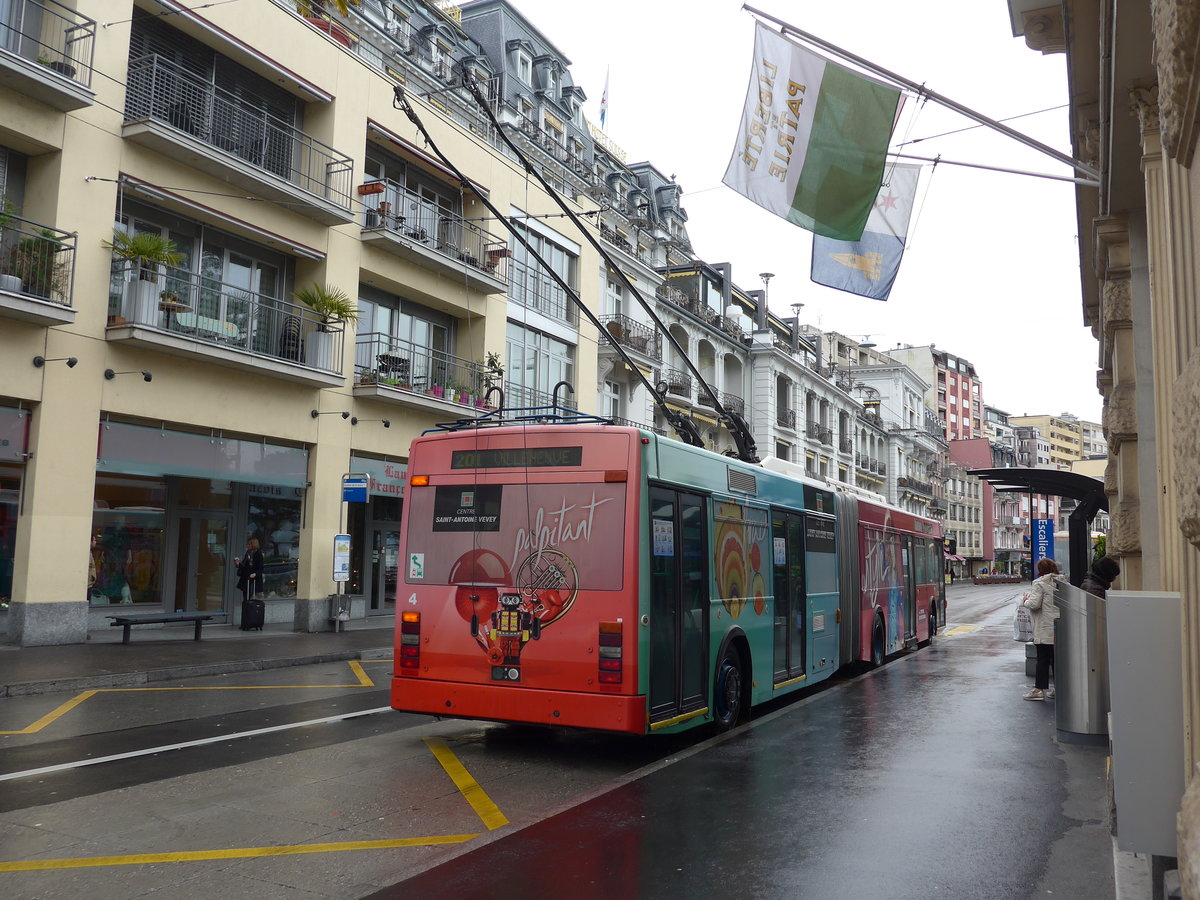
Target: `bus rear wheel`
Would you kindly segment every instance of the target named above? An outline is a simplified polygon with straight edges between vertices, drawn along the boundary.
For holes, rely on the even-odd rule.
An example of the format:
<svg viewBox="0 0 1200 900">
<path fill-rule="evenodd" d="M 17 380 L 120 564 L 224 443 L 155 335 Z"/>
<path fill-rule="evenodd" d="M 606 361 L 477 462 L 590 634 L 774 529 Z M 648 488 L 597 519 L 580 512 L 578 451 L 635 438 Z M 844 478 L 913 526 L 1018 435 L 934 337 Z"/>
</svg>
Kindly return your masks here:
<svg viewBox="0 0 1200 900">
<path fill-rule="evenodd" d="M 873 632 L 871 651 L 871 664 L 872 668 L 877 668 L 883 664 L 885 654 L 884 641 L 884 630 L 882 622 L 877 619 Z"/>
<path fill-rule="evenodd" d="M 724 650 L 716 669 L 714 688 L 714 723 L 718 731 L 724 732 L 730 730 L 741 720 L 743 713 L 743 677 L 741 656 L 737 649 L 728 645 Z"/>
</svg>

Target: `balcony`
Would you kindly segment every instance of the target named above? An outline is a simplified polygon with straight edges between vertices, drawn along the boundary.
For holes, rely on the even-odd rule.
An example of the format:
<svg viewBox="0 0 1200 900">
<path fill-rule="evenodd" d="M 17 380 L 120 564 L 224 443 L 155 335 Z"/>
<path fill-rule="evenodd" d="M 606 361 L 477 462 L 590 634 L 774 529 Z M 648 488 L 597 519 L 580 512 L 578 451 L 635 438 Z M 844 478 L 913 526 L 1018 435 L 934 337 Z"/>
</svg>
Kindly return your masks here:
<svg viewBox="0 0 1200 900">
<path fill-rule="evenodd" d="M 75 311 L 72 307 L 74 263 L 76 236 L 15 216 L 6 216 L 0 208 L 0 222 L 5 223 L 0 231 L 0 316 L 43 326 L 51 326 L 74 323 Z"/>
<path fill-rule="evenodd" d="M 654 433 L 661 436 L 669 436 L 666 430 L 650 425 L 619 417 L 611 417 L 610 421 L 615 425 L 626 427 L 631 427 Z"/>
<path fill-rule="evenodd" d="M 622 314 L 615 314 L 601 317 L 601 323 L 612 339 L 621 346 L 630 348 L 648 359 L 661 363 L 661 336 L 651 327 Z"/>
<path fill-rule="evenodd" d="M 560 322 L 577 328 L 579 315 L 575 301 L 538 264 L 529 264 L 513 260 L 508 296 L 511 301 Z"/>
<path fill-rule="evenodd" d="M 629 240 L 607 225 L 602 222 L 599 227 L 600 235 L 606 242 L 628 254 L 633 254 L 633 247 Z"/>
<path fill-rule="evenodd" d="M 853 439 L 848 437 L 839 438 L 839 452 L 848 454 L 853 451 Z"/>
<path fill-rule="evenodd" d="M 485 365 L 381 333 L 365 333 L 357 336 L 355 359 L 355 396 L 370 396 L 427 411 L 448 412 L 455 406 L 467 407 L 472 410 L 484 408 L 486 395 L 494 380 Z"/>
<path fill-rule="evenodd" d="M 819 423 L 811 420 L 806 424 L 805 433 L 807 437 L 816 440 L 820 440 L 821 427 Z"/>
<path fill-rule="evenodd" d="M 693 383 L 690 375 L 675 369 L 668 368 L 663 370 L 661 374 L 660 383 L 665 383 L 668 395 L 692 399 Z"/>
<path fill-rule="evenodd" d="M 386 181 L 382 193 L 368 195 L 363 199 L 371 206 L 364 212 L 362 241 L 460 282 L 484 294 L 502 294 L 507 290 L 509 249 L 507 243 L 454 213 L 449 212 L 397 183 Z"/>
<path fill-rule="evenodd" d="M 518 413 L 524 410 L 548 410 L 555 405 L 553 394 L 522 385 L 508 385 L 505 389 L 505 409 Z M 574 410 L 578 409 L 577 401 L 569 393 L 559 393 L 557 407 L 561 409 Z"/>
<path fill-rule="evenodd" d="M 932 485 L 928 482 L 923 481 L 910 477 L 901 476 L 897 481 L 898 487 L 906 489 L 915 494 L 919 494 L 925 496 L 932 496 Z"/>
<path fill-rule="evenodd" d="M 343 326 L 324 323 L 324 318 L 305 307 L 182 269 L 136 272 L 123 267 L 115 269 L 110 287 L 107 341 L 127 341 L 178 357 L 203 358 L 220 366 L 256 370 L 269 377 L 322 387 L 342 385 Z"/>
<path fill-rule="evenodd" d="M 794 430 L 796 429 L 796 413 L 794 409 L 778 409 L 776 415 L 776 422 L 778 426 Z"/>
<path fill-rule="evenodd" d="M 665 283 L 658 286 L 655 293 L 658 300 L 665 301 L 694 314 L 698 314 L 698 306 L 697 301 L 678 289 Z"/>
<path fill-rule="evenodd" d="M 90 90 L 96 23 L 55 0 L 8 0 L 0 6 L 0 85 L 64 112 L 91 106 L 94 102 L 94 92 Z"/>
<path fill-rule="evenodd" d="M 130 61 L 122 136 L 240 188 L 281 204 L 326 225 L 341 225 L 353 220 L 350 195 L 353 160 L 268 112 L 249 98 L 199 80 L 162 57 L 151 55 Z"/>
<path fill-rule="evenodd" d="M 833 433 L 831 429 L 827 428 L 820 428 L 818 435 L 818 439 L 822 445 L 829 446 L 833 446 Z"/>
<path fill-rule="evenodd" d="M 745 412 L 745 399 L 739 396 L 723 392 L 718 396 L 723 407 L 729 412 L 744 416 Z"/>
</svg>

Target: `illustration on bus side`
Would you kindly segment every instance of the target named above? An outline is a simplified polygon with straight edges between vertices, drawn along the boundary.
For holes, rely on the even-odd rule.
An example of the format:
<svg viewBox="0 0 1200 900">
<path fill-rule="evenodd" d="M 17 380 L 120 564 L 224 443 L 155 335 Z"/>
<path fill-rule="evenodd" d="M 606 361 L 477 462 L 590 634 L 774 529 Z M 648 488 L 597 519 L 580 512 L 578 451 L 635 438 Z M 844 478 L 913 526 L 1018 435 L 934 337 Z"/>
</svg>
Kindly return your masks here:
<svg viewBox="0 0 1200 900">
<path fill-rule="evenodd" d="M 716 528 L 715 553 L 717 583 L 722 604 L 734 619 L 738 618 L 748 604 L 752 604 L 755 614 L 762 616 L 766 606 L 766 583 L 762 569 L 766 544 L 770 535 L 766 511 L 728 502 L 717 502 L 715 509 Z M 745 571 L 748 562 L 751 571 Z"/>
<path fill-rule="evenodd" d="M 446 584 L 466 634 L 470 635 L 481 650 L 494 682 L 521 683 L 523 654 L 530 642 L 543 642 L 548 628 L 563 619 L 576 603 L 582 585 L 594 590 L 617 590 L 621 584 L 621 537 L 624 527 L 624 485 L 501 485 L 437 486 L 432 496 L 416 493 L 410 502 L 429 505 L 428 516 L 432 524 L 429 548 L 410 555 L 409 583 Z"/>
</svg>

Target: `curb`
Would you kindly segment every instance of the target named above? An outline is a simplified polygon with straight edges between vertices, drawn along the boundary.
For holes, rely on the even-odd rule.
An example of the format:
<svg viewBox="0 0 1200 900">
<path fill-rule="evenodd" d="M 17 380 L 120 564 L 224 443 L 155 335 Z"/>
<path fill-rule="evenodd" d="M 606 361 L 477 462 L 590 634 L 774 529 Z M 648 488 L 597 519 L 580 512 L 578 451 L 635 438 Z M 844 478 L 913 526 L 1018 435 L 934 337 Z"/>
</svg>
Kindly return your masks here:
<svg viewBox="0 0 1200 900">
<path fill-rule="evenodd" d="M 352 660 L 370 660 L 391 659 L 394 648 L 389 647 L 324 652 L 305 656 L 262 659 L 244 659 L 221 662 L 161 668 L 138 672 L 85 676 L 77 676 L 0 685 L 0 697 L 15 697 L 111 688 L 136 687 L 158 682 L 252 671 L 258 671 Z"/>
</svg>

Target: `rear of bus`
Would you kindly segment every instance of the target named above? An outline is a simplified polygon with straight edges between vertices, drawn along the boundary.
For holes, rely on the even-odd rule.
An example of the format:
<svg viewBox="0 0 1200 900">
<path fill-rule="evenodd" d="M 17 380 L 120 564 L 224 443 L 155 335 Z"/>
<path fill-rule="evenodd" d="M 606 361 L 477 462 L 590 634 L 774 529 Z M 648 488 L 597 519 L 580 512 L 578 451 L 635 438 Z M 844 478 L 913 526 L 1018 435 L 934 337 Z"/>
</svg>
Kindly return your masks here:
<svg viewBox="0 0 1200 900">
<path fill-rule="evenodd" d="M 639 733 L 646 732 L 645 700 L 638 692 L 636 661 L 637 621 L 638 493 L 642 440 L 638 430 L 598 425 L 507 426 L 431 434 L 412 442 L 401 536 L 403 554 L 396 601 L 396 661 L 391 700 L 394 709 L 442 716 L 592 728 Z"/>
</svg>

